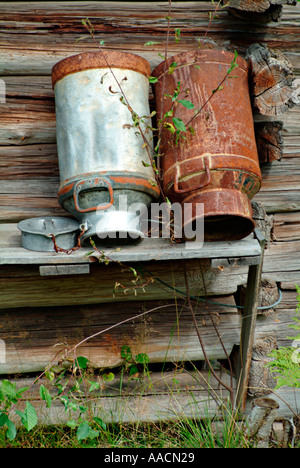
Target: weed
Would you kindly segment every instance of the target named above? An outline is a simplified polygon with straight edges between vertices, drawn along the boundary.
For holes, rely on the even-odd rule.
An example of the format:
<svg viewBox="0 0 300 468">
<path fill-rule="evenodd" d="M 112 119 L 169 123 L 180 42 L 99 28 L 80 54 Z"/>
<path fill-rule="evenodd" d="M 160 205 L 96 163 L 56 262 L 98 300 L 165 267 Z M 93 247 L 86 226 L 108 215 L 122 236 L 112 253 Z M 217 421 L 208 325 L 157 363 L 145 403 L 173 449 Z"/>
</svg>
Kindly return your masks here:
<svg viewBox="0 0 300 468">
<path fill-rule="evenodd" d="M 284 385 L 296 388 L 300 388 L 300 317 L 300 288 L 296 286 L 298 297 L 298 304 L 296 310 L 296 315 L 293 319 L 295 323 L 289 326 L 299 332 L 297 336 L 291 337 L 287 337 L 288 339 L 293 340 L 292 346 L 282 347 L 276 350 L 273 350 L 270 356 L 274 359 L 267 364 L 267 365 L 271 373 L 274 373 L 277 380 L 277 389 Z"/>
</svg>

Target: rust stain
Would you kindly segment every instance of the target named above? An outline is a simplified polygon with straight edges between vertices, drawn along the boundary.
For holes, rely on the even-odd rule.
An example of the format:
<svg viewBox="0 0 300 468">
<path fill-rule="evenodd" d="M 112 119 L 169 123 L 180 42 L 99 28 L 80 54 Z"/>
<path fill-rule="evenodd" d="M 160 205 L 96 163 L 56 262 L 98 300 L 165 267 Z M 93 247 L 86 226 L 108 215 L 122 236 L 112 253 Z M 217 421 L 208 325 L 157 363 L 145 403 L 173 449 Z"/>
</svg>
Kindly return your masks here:
<svg viewBox="0 0 300 468">
<path fill-rule="evenodd" d="M 52 69 L 52 86 L 54 87 L 57 81 L 70 74 L 73 73 L 90 69 L 105 68 L 116 68 L 136 71 L 146 76 L 150 76 L 151 70 L 149 63 L 141 57 L 131 53 L 125 52 L 121 52 L 114 50 L 106 50 L 101 52 L 85 52 L 68 57 L 58 62 Z"/>
</svg>

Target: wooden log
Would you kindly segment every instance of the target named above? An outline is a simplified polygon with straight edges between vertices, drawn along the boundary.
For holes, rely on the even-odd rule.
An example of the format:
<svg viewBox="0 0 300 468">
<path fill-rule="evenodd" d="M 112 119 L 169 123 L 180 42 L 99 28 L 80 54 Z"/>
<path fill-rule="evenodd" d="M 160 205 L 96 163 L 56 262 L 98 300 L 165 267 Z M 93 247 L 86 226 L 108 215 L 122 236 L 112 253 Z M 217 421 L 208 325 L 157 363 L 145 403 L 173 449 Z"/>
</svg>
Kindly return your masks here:
<svg viewBox="0 0 300 468">
<path fill-rule="evenodd" d="M 197 420 L 222 417 L 222 406 L 227 404 L 228 392 L 222 388 L 217 380 L 207 371 L 186 371 L 181 369 L 177 371 L 172 371 L 161 373 L 154 372 L 148 377 L 132 380 L 126 375 L 115 374 L 113 382 L 106 382 L 98 377 L 89 375 L 88 381 L 100 383 L 100 389 L 92 392 L 89 396 L 85 394 L 86 389 L 82 387 L 83 395 L 91 406 L 94 416 L 100 417 L 106 424 L 115 423 L 129 423 L 146 422 L 153 423 L 161 421 L 187 420 L 188 419 Z M 38 425 L 62 425 L 68 423 L 70 416 L 57 396 L 57 390 L 54 385 L 45 378 L 42 378 L 35 383 L 33 377 L 22 378 L 10 379 L 11 382 L 16 384 L 18 389 L 28 387 L 28 391 L 23 394 L 19 402 L 17 409 L 21 411 L 25 410 L 26 401 L 30 401 L 38 415 Z M 287 404 L 297 411 L 297 399 L 299 392 L 295 395 L 295 390 L 285 388 L 278 391 L 278 397 L 279 407 L 277 411 L 279 418 L 290 418 L 292 414 Z M 45 386 L 53 398 L 51 407 L 47 408 L 45 402 L 41 400 L 39 392 L 41 384 Z M 230 377 L 221 371 L 216 371 L 220 379 L 230 385 Z M 9 415 L 18 428 L 20 424 L 20 419 L 14 411 Z M 249 415 L 252 410 L 252 403 L 249 399 L 246 410 L 245 415 Z M 79 416 L 77 412 L 72 412 L 72 419 L 76 420 Z M 67 380 L 62 380 L 63 385 Z M 276 394 L 272 398 L 276 400 Z"/>
<path fill-rule="evenodd" d="M 297 5 L 296 0 L 231 0 L 230 5 L 233 8 L 235 8 L 247 11 L 251 11 L 261 13 L 265 12 L 270 6 L 271 4 L 278 5 L 290 4 L 291 5 Z"/>
<path fill-rule="evenodd" d="M 262 175 L 262 185 L 260 190 L 252 200 L 260 203 L 264 206 L 267 213 L 272 213 L 300 211 L 300 188 L 298 183 L 300 171 L 300 160 L 297 156 L 296 158 L 284 158 L 280 161 L 275 161 L 270 165 L 266 164 L 261 167 Z"/>
<path fill-rule="evenodd" d="M 273 216 L 267 215 L 266 212 L 265 207 L 260 203 L 258 203 L 255 201 L 252 202 L 253 214 L 253 219 L 255 222 L 256 228 L 260 229 L 259 230 L 263 235 L 265 239 L 266 243 L 266 245 L 268 245 L 271 239 L 271 233 L 273 225 Z"/>
<path fill-rule="evenodd" d="M 287 213 L 276 213 L 274 216 L 274 224 L 272 233 L 274 240 L 281 241 L 300 240 L 300 213 L 298 210 L 297 212 Z"/>
<path fill-rule="evenodd" d="M 276 337 L 269 336 L 258 340 L 255 342 L 253 350 L 250 370 L 248 388 L 249 386 L 249 396 L 257 397 L 270 394 L 275 388 L 277 383 L 273 376 L 270 372 L 266 366 L 270 362 L 272 358 L 270 354 L 273 350 L 277 348 L 277 342 Z"/>
<path fill-rule="evenodd" d="M 258 296 L 258 306 L 259 308 L 257 313 L 260 315 L 267 316 L 274 312 L 272 305 L 276 303 L 279 299 L 279 295 L 277 283 L 273 281 L 266 279 L 262 279 Z M 239 304 L 243 304 L 245 300 L 246 290 L 246 286 L 242 285 L 240 289 L 240 295 Z M 270 308 L 267 307 L 270 306 Z"/>
<path fill-rule="evenodd" d="M 37 145 L 9 146 L 0 146 L 0 179 L 4 181 L 22 179 L 37 180 L 40 178 L 47 177 L 47 181 L 44 178 L 44 182 L 47 182 L 48 178 L 56 178 L 56 185 L 58 188 L 59 180 L 59 174 L 57 152 L 56 144 L 35 144 Z"/>
<path fill-rule="evenodd" d="M 279 21 L 282 15 L 283 5 L 296 5 L 298 0 L 230 0 L 230 6 L 229 11 L 235 16 L 237 16 L 246 20 L 247 19 L 265 22 L 274 21 Z"/>
<path fill-rule="evenodd" d="M 88 394 L 82 384 L 81 386 L 84 405 L 88 402 L 91 413 L 100 418 L 107 424 L 114 423 L 130 423 L 147 422 L 151 423 L 190 419 L 197 420 L 205 418 L 212 418 L 220 413 L 220 407 L 228 397 L 228 392 L 222 388 L 217 380 L 206 371 L 180 371 L 159 373 L 154 371 L 150 376 L 133 380 L 127 375 L 116 374 L 113 382 L 108 382 L 91 375 L 87 380 L 100 383 L 100 389 Z M 18 409 L 24 411 L 26 401 L 30 401 L 38 415 L 38 425 L 59 425 L 66 424 L 70 418 L 69 413 L 65 411 L 65 407 L 57 396 L 57 390 L 53 384 L 43 377 L 35 384 L 33 378 L 10 380 L 17 384 L 17 388 L 24 387 L 31 388 L 21 398 L 18 404 Z M 50 393 L 53 399 L 51 407 L 47 409 L 39 394 L 39 388 L 42 383 Z M 218 378 L 230 385 L 230 377 L 222 371 L 217 371 Z M 14 423 L 19 427 L 20 419 L 13 411 L 10 416 Z M 77 420 L 80 414 L 74 411 L 71 418 Z M 62 378 L 62 384 L 67 383 L 67 378 Z"/>
<path fill-rule="evenodd" d="M 295 77 L 292 67 L 288 60 L 281 52 L 273 50 L 260 44 L 253 44 L 247 49 L 246 56 L 249 62 L 251 71 L 250 86 L 250 91 L 252 98 L 254 108 L 260 113 L 264 115 L 278 115 L 285 112 L 295 105 L 293 98 L 295 91 L 293 84 Z"/>
<path fill-rule="evenodd" d="M 92 368 L 110 368 L 122 365 L 121 346 L 129 346 L 134 356 L 140 353 L 147 353 L 150 363 L 193 361 L 204 360 L 204 354 L 199 342 L 190 311 L 183 300 L 173 298 L 166 301 L 130 301 L 125 304 L 116 303 L 74 306 L 70 307 L 65 306 L 13 309 L 1 310 L 0 338 L 5 345 L 6 362 L 0 362 L 0 374 L 7 374 L 43 371 L 48 364 L 67 363 L 74 358 L 73 346 L 77 346 L 76 352 L 88 358 Z M 195 308 L 199 328 L 200 328 L 205 350 L 210 360 L 227 359 L 224 348 L 229 356 L 233 346 L 239 342 L 240 330 L 240 322 L 233 296 L 212 297 L 209 303 L 199 301 Z M 222 338 L 218 339 L 215 324 Z"/>
<path fill-rule="evenodd" d="M 277 122 L 274 121 L 270 122 L 255 122 L 255 133 L 258 150 L 260 164 L 269 163 L 277 160 L 281 160 L 283 153 L 283 138 L 282 134 L 283 124 L 282 122 Z"/>
<path fill-rule="evenodd" d="M 105 2 L 88 4 L 84 2 L 76 2 L 73 7 L 66 3 L 60 4 L 41 2 L 33 7 L 30 2 L 26 7 L 24 3 L 2 2 L 0 11 L 2 19 L 0 63 L 3 75 L 50 75 L 52 66 L 64 57 L 87 50 L 98 50 L 81 22 L 81 18 L 90 17 L 94 25 L 97 39 L 106 41 L 104 47 L 130 51 L 143 56 L 149 60 L 152 68 L 162 60 L 158 53 L 164 54 L 164 43 L 166 39 L 168 6 L 156 3 L 135 2 L 133 7 L 131 2 Z M 172 6 L 171 31 L 169 46 L 170 55 L 183 51 L 197 48 L 200 40 L 207 36 L 209 14 L 214 12 L 216 6 L 209 2 L 174 2 Z M 236 21 L 228 18 L 228 7 L 219 9 L 217 19 L 209 26 L 209 38 L 218 43 L 221 48 L 226 44 L 242 53 L 257 33 L 257 26 L 254 22 L 248 23 L 243 22 L 236 27 Z M 289 6 L 279 27 L 273 24 L 260 28 L 259 33 L 264 36 L 264 41 L 272 47 L 278 46 L 282 50 L 297 53 L 299 40 L 299 30 L 297 26 L 299 19 L 299 11 Z M 181 41 L 176 43 L 174 34 L 175 28 L 181 28 Z M 143 45 L 150 40 L 161 43 L 147 47 Z M 28 44 L 28 49 L 24 51 L 24 44 Z"/>
<path fill-rule="evenodd" d="M 300 277 L 300 241 L 292 241 L 288 242 L 275 242 L 271 243 L 265 253 L 263 272 L 263 278 L 269 279 L 275 281 L 293 281 L 298 282 Z"/>
<path fill-rule="evenodd" d="M 262 397 L 257 399 L 253 403 L 253 407 L 251 412 L 247 419 L 245 427 L 247 433 L 251 438 L 255 437 L 257 441 L 257 448 L 269 448 L 270 437 L 274 421 L 277 416 L 277 411 L 279 407 L 278 402 L 270 398 Z"/>
<path fill-rule="evenodd" d="M 151 272 L 145 276 L 145 280 L 140 279 L 136 285 L 131 282 L 134 278 L 133 273 L 117 264 L 103 265 L 91 265 L 91 275 L 76 275 L 76 279 L 72 276 L 60 278 L 54 277 L 41 277 L 37 266 L 33 267 L 15 266 L 2 266 L 0 276 L 0 308 L 19 307 L 27 306 L 31 307 L 85 304 L 91 304 L 116 301 L 124 302 L 129 300 L 140 301 L 155 299 L 170 299 L 182 296 L 178 291 L 184 294 L 185 287 L 181 271 L 178 267 L 178 262 L 146 262 L 147 270 Z M 217 268 L 211 269 L 209 261 L 199 260 L 189 260 L 187 264 L 192 296 L 205 296 L 205 292 L 210 295 L 219 295 L 236 292 L 238 284 L 245 282 L 246 274 L 240 272 L 232 278 L 229 285 L 227 269 L 223 271 Z M 130 266 L 138 271 L 140 265 L 130 261 Z M 204 286 L 200 268 L 201 266 L 204 277 L 205 284 Z M 160 279 L 152 282 L 153 277 Z M 116 291 L 116 283 L 120 283 Z"/>
<path fill-rule="evenodd" d="M 2 175 L 0 182 L 0 221 L 17 222 L 28 217 L 43 216 L 66 215 L 66 213 L 60 206 L 57 199 L 57 194 L 59 186 L 58 168 L 55 153 L 55 145 L 49 145 L 50 149 L 36 145 L 36 158 L 34 154 L 34 146 L 29 145 L 24 152 L 24 159 L 21 163 L 17 162 L 22 159 L 22 149 L 15 148 L 9 151 L 3 161 L 0 171 Z M 300 172 L 300 157 L 289 158 L 285 157 L 280 161 L 275 161 L 270 165 L 262 165 L 262 187 L 252 200 L 262 204 L 268 214 L 274 213 L 300 211 L 300 188 L 298 183 Z M 5 163 L 12 154 L 8 167 Z M 7 147 L 5 147 L 0 153 L 4 154 Z M 15 168 L 16 178 L 13 177 Z"/>
<path fill-rule="evenodd" d="M 109 368 L 122 365 L 121 350 L 122 346 L 130 346 L 133 354 L 146 353 L 149 357 L 150 363 L 160 363 L 203 360 L 204 356 L 186 302 L 174 297 L 166 301 L 127 301 L 127 303 L 118 303 L 48 307 L 6 309 L 1 311 L 0 337 L 1 343 L 5 345 L 5 360 L 1 358 L 0 373 L 7 374 L 33 372 L 42 372 L 50 363 L 67 365 L 73 357 L 73 348 L 81 342 L 76 352 L 88 358 L 93 368 Z M 235 307 L 235 302 L 232 296 L 210 298 L 208 303 L 199 301 L 195 309 L 198 322 L 206 353 L 211 360 L 221 359 L 225 364 L 227 359 L 222 342 L 228 355 L 240 342 L 240 316 Z M 295 311 L 296 297 L 285 291 L 283 295 L 283 301 L 274 314 L 258 318 L 255 334 L 256 343 L 260 341 L 276 340 L 279 346 L 285 346 L 287 342 L 286 337 L 290 332 L 289 327 L 293 322 Z M 218 337 L 214 322 L 221 337 L 222 343 Z M 27 276 L 29 285 L 31 277 Z"/>
</svg>

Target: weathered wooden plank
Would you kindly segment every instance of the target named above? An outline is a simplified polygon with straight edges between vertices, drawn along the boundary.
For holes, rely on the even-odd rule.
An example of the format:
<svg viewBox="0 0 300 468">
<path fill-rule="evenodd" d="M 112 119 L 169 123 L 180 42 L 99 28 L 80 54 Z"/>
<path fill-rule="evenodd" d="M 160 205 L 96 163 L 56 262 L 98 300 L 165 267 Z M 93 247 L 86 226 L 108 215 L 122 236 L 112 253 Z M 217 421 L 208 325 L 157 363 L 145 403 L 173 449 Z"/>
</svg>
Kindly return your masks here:
<svg viewBox="0 0 300 468">
<path fill-rule="evenodd" d="M 138 380 L 132 380 L 126 375 L 117 374 L 112 382 L 103 382 L 102 390 L 92 393 L 92 400 L 87 396 L 93 416 L 97 416 L 107 423 L 125 423 L 171 421 L 181 419 L 198 419 L 216 416 L 220 410 L 220 405 L 225 402 L 228 397 L 228 392 L 221 386 L 217 380 L 206 371 L 188 371 L 156 373 Z M 70 417 L 60 400 L 56 399 L 57 391 L 53 385 L 43 377 L 35 385 L 33 378 L 12 380 L 20 387 L 30 387 L 29 391 L 24 394 L 18 406 L 19 410 L 24 411 L 26 401 L 30 400 L 38 414 L 38 424 L 45 425 L 65 424 L 69 421 Z M 39 394 L 39 388 L 42 383 L 51 394 L 54 400 L 51 408 L 47 409 Z M 217 371 L 218 377 L 226 384 L 230 384 L 230 377 L 225 372 Z M 20 420 L 13 411 L 10 417 L 18 427 Z M 78 415 L 75 411 L 71 417 L 77 419 Z M 89 380 L 97 381 L 95 377 L 90 376 Z M 82 388 L 83 395 L 87 389 Z M 208 391 L 208 382 L 211 387 Z"/>
<path fill-rule="evenodd" d="M 263 204 L 267 213 L 298 211 L 300 210 L 300 188 L 299 183 L 300 169 L 299 158 L 289 158 L 285 157 L 280 161 L 275 161 L 271 164 L 262 165 L 262 186 L 260 190 L 255 196 L 253 200 Z"/>
<path fill-rule="evenodd" d="M 90 266 L 87 264 L 82 265 L 74 264 L 76 265 L 71 264 L 73 265 L 51 265 L 41 266 L 39 267 L 39 271 L 41 276 L 59 276 L 70 275 L 85 274 L 89 274 L 90 272 Z"/>
<path fill-rule="evenodd" d="M 107 423 L 125 423 L 171 421 L 182 419 L 191 419 L 195 420 L 220 417 L 220 407 L 222 415 L 222 404 L 226 405 L 228 393 L 208 371 L 181 371 L 152 373 L 150 377 L 145 377 L 141 380 L 130 380 L 127 375 L 121 376 L 117 374 L 112 382 L 105 382 L 100 391 L 93 392 L 94 404 L 88 396 L 93 416 L 97 416 Z M 59 425 L 67 423 L 70 417 L 60 400 L 56 398 L 57 392 L 54 386 L 47 379 L 43 378 L 34 383 L 34 378 L 11 379 L 19 388 L 30 387 L 28 391 L 23 395 L 18 406 L 19 410 L 24 412 L 26 401 L 30 401 L 38 413 L 38 425 Z M 272 398 L 279 402 L 278 418 L 291 418 L 293 414 L 290 409 L 297 413 L 300 396 L 296 390 L 283 387 Z M 46 407 L 45 402 L 41 401 L 39 389 L 42 383 L 52 395 L 53 401 L 50 409 Z M 230 384 L 230 377 L 221 371 L 217 371 L 218 377 L 226 384 Z M 13 411 L 10 417 L 18 427 L 20 423 L 20 419 Z M 251 411 L 252 401 L 248 399 L 245 416 Z M 71 417 L 77 420 L 78 414 L 74 412 Z M 89 376 L 89 381 L 96 380 L 96 377 Z M 208 382 L 211 387 L 208 391 L 207 387 Z M 237 382 L 233 381 L 235 387 Z"/>
<path fill-rule="evenodd" d="M 147 237 L 137 244 L 131 244 L 120 246 L 116 244 L 109 247 L 99 246 L 100 250 L 94 249 L 90 246 L 85 246 L 69 255 L 58 252 L 40 252 L 32 251 L 22 248 L 21 237 L 21 233 L 15 224 L 4 224 L 0 226 L 0 247 L 6 247 L 0 250 L 0 264 L 10 264 L 15 263 L 22 264 L 54 264 L 100 262 L 103 254 L 112 262 L 128 262 L 160 260 L 202 259 L 236 257 L 240 256 L 246 258 L 260 255 L 261 251 L 259 244 L 253 234 L 239 241 L 209 242 L 202 243 L 194 242 L 171 243 L 169 238 L 155 238 Z M 11 249 L 9 249 L 9 237 L 12 236 L 12 242 Z M 89 256 L 85 255 L 89 252 Z"/>
<path fill-rule="evenodd" d="M 129 300 L 140 301 L 155 299 L 171 299 L 185 294 L 185 286 L 181 270 L 177 261 L 155 261 L 142 264 L 133 262 L 128 264 L 138 272 L 143 268 L 144 275 L 134 283 L 135 277 L 132 271 L 119 264 L 104 265 L 104 264 L 91 265 L 91 272 L 89 276 L 85 275 L 67 276 L 62 278 L 52 277 L 41 277 L 37 266 L 2 266 L 0 274 L 0 309 L 11 307 L 23 307 L 25 303 L 30 307 L 70 305 L 79 304 L 91 304 L 116 301 L 125 302 Z M 190 283 L 191 295 L 197 296 L 230 294 L 236 292 L 238 285 L 245 283 L 247 276 L 245 269 L 238 271 L 236 275 L 229 271 L 217 268 L 211 269 L 208 261 L 198 259 L 186 261 Z"/>
<path fill-rule="evenodd" d="M 57 174 L 58 168 L 55 164 L 55 157 L 53 153 L 53 157 L 44 156 L 46 157 L 37 158 L 35 168 L 31 172 L 29 166 L 34 163 L 30 155 L 28 162 L 24 159 L 24 170 L 16 170 L 16 178 L 12 183 L 13 173 L 9 168 L 4 165 L 0 168 L 0 173 L 3 173 L 0 183 L 0 221 L 4 222 L 6 221 L 15 222 L 28 217 L 54 215 L 68 215 L 59 205 L 57 195 L 59 184 L 59 176 L 52 177 L 52 168 Z M 299 184 L 300 170 L 300 157 L 289 158 L 285 157 L 280 161 L 276 161 L 271 164 L 262 165 L 262 187 L 253 200 L 262 203 L 268 213 L 283 212 L 300 211 L 300 188 Z M 37 177 L 33 181 L 32 174 L 37 171 L 37 175 L 45 170 L 49 177 Z M 19 157 L 17 161 L 13 163 L 12 170 L 17 167 Z M 43 170 L 43 161 L 47 162 Z M 6 176 L 7 172 L 10 174 L 8 178 Z M 31 174 L 26 175 L 28 170 Z"/>
<path fill-rule="evenodd" d="M 152 373 L 150 377 L 145 377 L 141 380 L 130 380 L 127 375 L 121 376 L 117 374 L 112 382 L 105 382 L 100 390 L 93 393 L 94 403 L 89 399 L 94 416 L 98 416 L 107 423 L 125 423 L 171 421 L 181 419 L 191 419 L 195 420 L 220 417 L 220 409 L 228 397 L 228 393 L 208 371 L 180 371 Z M 26 401 L 30 401 L 38 413 L 38 425 L 59 425 L 67 423 L 70 417 L 59 399 L 56 399 L 57 392 L 54 386 L 47 379 L 43 378 L 34 383 L 34 378 L 11 379 L 20 388 L 29 387 L 30 389 L 23 396 L 18 406 L 19 410 L 24 411 Z M 278 418 L 289 418 L 293 416 L 290 408 L 297 413 L 300 396 L 295 390 L 284 387 L 271 397 L 279 402 Z M 41 401 L 39 390 L 41 383 L 45 386 L 51 394 L 54 401 L 50 410 L 46 408 L 45 402 Z M 217 371 L 218 377 L 226 384 L 230 384 L 230 377 L 221 371 Z M 20 425 L 20 418 L 13 412 L 10 416 L 16 425 Z M 248 400 L 245 416 L 251 411 L 252 400 Z M 74 412 L 71 417 L 77 420 L 78 414 Z M 89 376 L 89 381 L 96 380 L 96 377 Z M 209 382 L 210 390 L 206 389 Z"/>
<path fill-rule="evenodd" d="M 4 3 L 1 12 L 3 20 L 0 62 L 3 75 L 14 74 L 50 74 L 52 66 L 59 60 L 71 54 L 89 50 L 96 50 L 95 46 L 81 22 L 82 18 L 89 16 L 95 27 L 96 37 L 105 41 L 105 47 L 123 49 L 126 43 L 126 49 L 138 53 L 148 59 L 153 67 L 161 61 L 156 52 L 164 53 L 164 44 L 157 44 L 149 49 L 143 45 L 151 39 L 162 43 L 166 38 L 167 25 L 166 16 L 168 5 L 152 2 L 145 8 L 145 2 L 135 2 L 134 9 L 130 3 L 121 2 L 101 2 L 91 7 L 85 3 L 75 2 L 73 8 L 61 3 L 50 8 L 41 7 L 37 9 L 30 4 L 27 9 L 20 3 L 15 4 L 11 3 L 9 7 Z M 199 46 L 199 39 L 206 34 L 220 45 L 226 43 L 242 52 L 249 45 L 249 38 L 255 35 L 258 41 L 262 38 L 269 46 L 296 52 L 300 37 L 297 25 L 300 10 L 291 8 L 284 9 L 283 21 L 278 25 L 257 26 L 254 22 L 247 23 L 228 17 L 227 8 L 221 8 L 208 30 L 209 15 L 216 7 L 209 2 L 174 2 L 172 9 L 171 30 L 169 49 L 171 54 Z M 174 32 L 175 28 L 181 28 L 181 42 L 176 44 Z M 30 44 L 30 50 L 24 51 L 24 43 Z"/>
<path fill-rule="evenodd" d="M 299 240 L 300 238 L 300 212 L 295 212 L 291 213 L 275 213 L 274 218 L 273 235 L 274 239 L 278 241 L 282 241 Z"/>
<path fill-rule="evenodd" d="M 71 354 L 63 359 L 73 358 L 73 348 L 81 343 L 76 352 L 88 358 L 92 367 L 99 368 L 108 368 L 122 365 L 121 350 L 122 346 L 130 346 L 133 354 L 146 353 L 151 363 L 194 361 L 204 360 L 204 357 L 187 304 L 179 298 L 175 299 L 174 297 L 167 300 L 140 302 L 131 300 L 126 303 L 92 304 L 50 307 L 21 307 L 17 309 L 1 309 L 0 338 L 5 345 L 6 363 L 0 363 L 0 373 L 39 372 L 52 362 L 57 363 L 67 350 Z M 229 355 L 234 346 L 240 345 L 240 315 L 237 311 L 233 296 L 227 296 L 213 297 L 206 301 L 193 302 L 206 353 L 211 360 L 227 359 L 222 344 Z M 274 313 L 258 317 L 255 333 L 255 340 L 269 337 L 275 339 L 278 345 L 285 346 L 289 343 L 285 336 L 293 334 L 289 327 L 292 323 L 295 315 L 296 295 L 283 291 L 283 300 L 282 305 L 277 306 Z M 222 341 L 218 337 L 212 319 L 213 319 Z M 52 293 L 49 286 L 48 297 Z M 136 318 L 139 313 L 144 315 Z"/>
<path fill-rule="evenodd" d="M 0 179 L 3 181 L 22 179 L 36 180 L 44 177 L 51 178 L 56 177 L 56 185 L 58 184 L 59 170 L 58 166 L 57 149 L 56 144 L 35 144 L 37 145 L 4 146 L 0 146 Z"/>
<path fill-rule="evenodd" d="M 185 303 L 180 298 L 176 301 L 174 297 L 168 301 L 135 302 L 102 304 L 66 307 L 48 307 L 11 309 L 1 310 L 0 338 L 5 345 L 5 362 L 0 362 L 0 374 L 43 371 L 50 362 L 56 363 L 62 359 L 66 362 L 73 359 L 73 347 L 78 346 L 76 352 L 88 358 L 93 368 L 108 368 L 122 365 L 121 348 L 126 345 L 130 347 L 134 356 L 140 353 L 146 353 L 151 363 L 156 362 L 175 362 L 204 359 L 203 351 L 199 343 L 190 312 Z M 194 306 L 203 339 L 205 350 L 210 359 L 227 359 L 222 345 L 229 355 L 233 346 L 239 343 L 240 322 L 233 296 L 212 297 L 210 302 L 200 302 Z M 213 319 L 222 338 L 220 342 L 212 321 Z M 70 355 L 64 356 L 66 350 L 70 351 Z M 146 313 L 138 319 L 136 315 Z"/>
<path fill-rule="evenodd" d="M 275 281 L 290 281 L 285 279 L 284 278 L 285 274 L 289 272 L 295 275 L 295 280 L 299 281 L 298 280 L 300 271 L 300 243 L 299 239 L 294 241 L 286 242 L 274 242 L 270 244 L 265 254 L 263 269 L 264 274 L 267 279 L 269 274 L 271 279 Z"/>
</svg>

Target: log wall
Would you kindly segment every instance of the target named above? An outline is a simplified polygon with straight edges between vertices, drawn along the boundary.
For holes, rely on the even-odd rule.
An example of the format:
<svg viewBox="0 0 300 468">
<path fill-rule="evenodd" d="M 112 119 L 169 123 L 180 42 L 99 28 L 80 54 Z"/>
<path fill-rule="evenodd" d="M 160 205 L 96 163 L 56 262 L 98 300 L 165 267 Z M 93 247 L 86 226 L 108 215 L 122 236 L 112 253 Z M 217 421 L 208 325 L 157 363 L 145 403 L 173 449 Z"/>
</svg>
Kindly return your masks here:
<svg viewBox="0 0 300 468">
<path fill-rule="evenodd" d="M 96 46 L 81 21 L 88 16 L 94 27 L 97 40 L 104 41 L 104 48 L 133 52 L 147 59 L 153 69 L 162 59 L 159 54 L 164 54 L 167 30 L 168 2 L 1 2 L 0 7 L 0 77 L 5 96 L 0 93 L 0 226 L 3 246 L 5 245 L 5 232 L 13 232 L 18 246 L 15 223 L 29 217 L 66 214 L 58 204 L 57 195 L 59 180 L 56 141 L 54 98 L 51 82 L 51 68 L 60 59 L 84 51 L 97 51 Z M 147 303 L 142 295 L 125 297 L 127 301 L 103 303 L 103 282 L 109 282 L 111 292 L 117 268 L 109 265 L 104 274 L 102 265 L 89 276 L 41 279 L 37 266 L 3 266 L 0 271 L 1 299 L 0 339 L 6 342 L 6 363 L 0 362 L 0 374 L 41 371 L 55 355 L 58 347 L 70 346 L 98 330 L 107 328 L 148 308 L 153 308 L 172 302 L 172 306 L 118 327 L 84 344 L 80 351 L 97 367 L 121 365 L 120 348 L 127 343 L 137 352 L 147 352 L 152 363 L 181 360 L 203 360 L 203 354 L 187 310 L 172 293 L 167 294 L 160 283 L 161 295 L 147 296 Z M 286 344 L 297 302 L 294 284 L 300 282 L 300 106 L 296 106 L 279 116 L 263 116 L 254 111 L 254 119 L 256 123 L 281 121 L 283 146 L 281 160 L 262 163 L 263 184 L 254 201 L 262 204 L 271 220 L 271 236 L 265 255 L 262 279 L 282 288 L 283 299 L 277 308 L 262 312 L 258 319 L 256 339 L 273 338 L 278 345 Z M 300 80 L 300 5 L 284 5 L 280 21 L 264 22 L 259 16 L 250 22 L 234 13 L 226 6 L 221 8 L 210 23 L 215 6 L 210 2 L 174 2 L 172 6 L 168 55 L 197 48 L 201 40 L 209 47 L 225 47 L 244 56 L 251 43 L 262 43 L 283 53 L 290 62 L 296 75 Z M 247 270 L 240 266 L 216 267 L 212 289 L 213 301 L 223 304 L 214 306 L 200 303 L 198 317 L 210 359 L 225 359 L 226 355 L 213 328 L 210 313 L 214 313 L 228 354 L 239 344 L 240 317 L 235 306 L 239 287 L 245 283 Z M 162 265 L 155 273 L 172 284 L 174 277 Z M 180 40 L 177 44 L 174 36 L 175 27 L 181 29 Z M 185 289 L 183 280 L 179 278 L 176 287 Z M 193 291 L 196 295 L 198 285 L 196 276 Z M 150 41 L 158 42 L 150 47 L 144 44 Z M 150 88 L 150 102 L 153 107 L 153 96 Z M 95 294 L 94 300 L 88 299 Z"/>
</svg>

